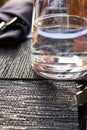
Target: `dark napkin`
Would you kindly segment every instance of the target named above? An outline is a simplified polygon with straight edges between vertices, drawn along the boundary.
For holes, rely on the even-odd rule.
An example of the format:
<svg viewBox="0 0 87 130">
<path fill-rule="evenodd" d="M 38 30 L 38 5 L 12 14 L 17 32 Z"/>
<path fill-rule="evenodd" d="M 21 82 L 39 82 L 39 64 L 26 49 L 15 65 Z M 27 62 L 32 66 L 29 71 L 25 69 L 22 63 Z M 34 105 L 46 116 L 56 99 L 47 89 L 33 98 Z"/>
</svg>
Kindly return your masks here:
<svg viewBox="0 0 87 130">
<path fill-rule="evenodd" d="M 7 44 L 8 42 L 11 43 L 14 41 L 15 42 L 17 42 L 25 38 L 29 33 L 31 29 L 32 17 L 33 7 L 33 3 L 29 0 L 11 0 L 7 2 L 0 8 L 0 22 L 4 21 L 7 22 L 13 18 L 17 16 L 17 20 L 14 22 L 15 23 L 8 26 L 7 27 L 7 28 L 2 31 L 0 31 L 0 43 L 1 45 L 3 41 L 4 42 Z"/>
</svg>

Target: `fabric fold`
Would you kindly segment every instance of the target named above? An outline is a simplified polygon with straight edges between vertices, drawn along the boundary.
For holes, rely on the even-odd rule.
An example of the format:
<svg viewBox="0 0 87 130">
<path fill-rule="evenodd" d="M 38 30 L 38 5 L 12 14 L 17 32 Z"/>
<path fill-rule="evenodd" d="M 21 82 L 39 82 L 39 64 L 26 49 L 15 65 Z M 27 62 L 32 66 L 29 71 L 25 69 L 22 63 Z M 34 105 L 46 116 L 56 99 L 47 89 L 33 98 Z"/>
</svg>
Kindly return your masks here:
<svg viewBox="0 0 87 130">
<path fill-rule="evenodd" d="M 9 22 L 12 18 L 17 17 L 17 20 L 13 23 L 5 28 L 4 30 L 0 31 L 0 44 L 1 44 L 3 40 L 4 42 L 7 41 L 11 42 L 13 40 L 16 42 L 21 40 L 25 38 L 29 33 L 31 29 L 32 20 L 33 4 L 31 1 L 27 0 L 19 0 L 17 1 L 11 0 L 7 2 L 0 8 L 0 24 L 3 20 L 5 22 Z"/>
</svg>

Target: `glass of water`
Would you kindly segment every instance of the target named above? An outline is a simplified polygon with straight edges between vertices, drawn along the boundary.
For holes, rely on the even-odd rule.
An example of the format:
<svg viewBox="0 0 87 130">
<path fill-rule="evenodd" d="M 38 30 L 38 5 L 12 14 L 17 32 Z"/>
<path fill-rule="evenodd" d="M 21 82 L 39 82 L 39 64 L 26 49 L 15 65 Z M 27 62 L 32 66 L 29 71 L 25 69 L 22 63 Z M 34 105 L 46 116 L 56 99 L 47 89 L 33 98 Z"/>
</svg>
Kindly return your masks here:
<svg viewBox="0 0 87 130">
<path fill-rule="evenodd" d="M 87 17 L 86 19 L 87 14 L 87 10 L 86 6 L 87 4 L 87 0 L 36 0 L 35 2 L 33 20 L 33 32 L 32 49 L 31 47 L 32 53 L 32 66 L 37 73 L 42 76 L 47 78 L 56 79 L 60 79 L 64 80 L 68 79 L 69 80 L 76 79 L 82 76 L 86 75 L 87 71 Z"/>
</svg>

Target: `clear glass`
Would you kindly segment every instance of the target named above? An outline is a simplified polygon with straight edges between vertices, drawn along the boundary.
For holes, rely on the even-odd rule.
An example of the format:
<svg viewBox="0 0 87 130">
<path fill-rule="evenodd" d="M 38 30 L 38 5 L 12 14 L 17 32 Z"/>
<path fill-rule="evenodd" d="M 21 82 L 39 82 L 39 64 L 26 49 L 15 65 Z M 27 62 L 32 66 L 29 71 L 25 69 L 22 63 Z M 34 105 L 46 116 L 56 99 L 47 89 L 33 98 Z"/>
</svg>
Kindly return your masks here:
<svg viewBox="0 0 87 130">
<path fill-rule="evenodd" d="M 87 0 L 36 0 L 33 20 L 34 20 L 33 25 L 33 31 L 32 52 L 32 66 L 34 69 L 38 74 L 47 78 L 58 79 L 66 80 L 67 79 L 71 80 L 72 79 L 76 79 L 82 76 L 86 75 L 87 71 L 87 18 L 86 20 L 87 13 L 87 9 L 85 5 L 87 5 Z"/>
</svg>

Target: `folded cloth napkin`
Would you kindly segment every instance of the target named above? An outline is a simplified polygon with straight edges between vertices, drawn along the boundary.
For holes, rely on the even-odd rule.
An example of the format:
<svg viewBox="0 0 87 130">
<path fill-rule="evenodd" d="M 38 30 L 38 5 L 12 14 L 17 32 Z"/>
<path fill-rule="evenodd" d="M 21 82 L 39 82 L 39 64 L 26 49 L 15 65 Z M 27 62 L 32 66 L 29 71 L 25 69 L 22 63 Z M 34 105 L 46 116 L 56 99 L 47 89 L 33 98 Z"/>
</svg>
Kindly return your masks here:
<svg viewBox="0 0 87 130">
<path fill-rule="evenodd" d="M 29 33 L 31 29 L 32 18 L 33 6 L 33 2 L 30 1 L 32 0 L 10 0 L 4 4 L 5 5 L 1 7 L 0 10 L 0 43 L 1 45 L 3 41 L 6 43 L 16 41 L 16 42 L 21 40 L 25 38 Z"/>
</svg>

